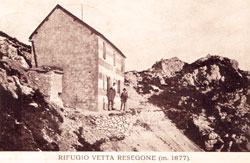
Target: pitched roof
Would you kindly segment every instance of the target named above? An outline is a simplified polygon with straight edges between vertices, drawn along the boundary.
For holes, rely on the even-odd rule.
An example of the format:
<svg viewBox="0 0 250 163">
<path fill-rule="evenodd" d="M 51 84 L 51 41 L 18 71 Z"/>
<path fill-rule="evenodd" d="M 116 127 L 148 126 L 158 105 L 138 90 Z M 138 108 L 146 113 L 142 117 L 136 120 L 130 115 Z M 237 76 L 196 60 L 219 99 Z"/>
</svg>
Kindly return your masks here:
<svg viewBox="0 0 250 163">
<path fill-rule="evenodd" d="M 42 26 L 45 21 L 47 21 L 49 16 L 58 8 L 65 12 L 66 14 L 70 16 L 78 22 L 89 29 L 90 30 L 97 35 L 101 37 L 106 41 L 114 48 L 125 58 L 127 57 L 116 47 L 116 46 L 103 35 L 99 32 L 97 31 L 92 27 L 86 23 L 84 22 L 80 19 L 68 11 L 58 4 L 56 6 L 48 15 L 38 26 L 34 31 L 29 37 L 29 39 L 32 39 L 33 35 L 36 34 L 38 29 Z"/>
</svg>

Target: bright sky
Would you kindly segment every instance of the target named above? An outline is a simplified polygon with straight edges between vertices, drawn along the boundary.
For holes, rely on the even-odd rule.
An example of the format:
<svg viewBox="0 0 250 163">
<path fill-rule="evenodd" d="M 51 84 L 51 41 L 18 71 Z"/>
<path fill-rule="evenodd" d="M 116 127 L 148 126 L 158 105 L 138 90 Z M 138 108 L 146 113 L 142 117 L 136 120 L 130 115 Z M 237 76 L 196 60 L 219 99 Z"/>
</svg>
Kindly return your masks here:
<svg viewBox="0 0 250 163">
<path fill-rule="evenodd" d="M 81 19 L 81 3 L 83 6 L 83 20 L 105 36 L 112 42 L 127 56 L 126 65 L 126 70 L 141 70 L 150 68 L 154 62 L 163 58 L 167 59 L 175 56 L 184 61 L 190 63 L 210 53 L 212 55 L 219 55 L 238 60 L 241 69 L 250 70 L 250 0 L 0 0 L 0 30 L 28 44 L 28 37 L 40 23 L 57 4 L 59 4 Z"/>
</svg>

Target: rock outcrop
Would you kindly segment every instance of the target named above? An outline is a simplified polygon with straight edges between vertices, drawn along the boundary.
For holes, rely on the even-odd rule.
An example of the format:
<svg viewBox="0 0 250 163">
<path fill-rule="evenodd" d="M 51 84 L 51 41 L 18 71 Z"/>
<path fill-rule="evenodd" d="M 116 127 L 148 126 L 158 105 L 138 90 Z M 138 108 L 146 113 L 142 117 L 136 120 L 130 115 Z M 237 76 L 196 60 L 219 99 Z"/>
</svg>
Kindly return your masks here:
<svg viewBox="0 0 250 163">
<path fill-rule="evenodd" d="M 149 101 L 157 106 L 162 107 L 165 113 L 179 128 L 184 130 L 186 135 L 199 145 L 205 150 L 210 151 L 250 151 L 250 146 L 249 142 L 250 134 L 249 117 L 250 107 L 249 72 L 240 70 L 237 61 L 222 57 L 209 55 L 200 59 L 191 64 L 178 64 L 180 65 L 175 74 L 171 76 L 167 75 L 161 77 L 152 75 L 160 71 L 166 71 L 164 66 L 153 66 L 155 68 L 150 71 L 134 72 L 128 72 L 126 76 L 127 84 L 133 87 L 141 94 L 145 96 L 148 95 Z M 164 84 L 162 84 L 161 80 L 164 80 Z M 157 86 L 158 90 L 155 89 Z M 154 64 L 159 65 L 159 63 Z"/>
<path fill-rule="evenodd" d="M 186 63 L 181 61 L 176 57 L 174 57 L 170 59 L 163 59 L 158 62 L 157 62 L 149 69 L 141 72 L 133 71 L 126 72 L 125 77 L 125 83 L 129 83 L 139 92 L 143 94 L 147 94 L 149 93 L 153 94 L 158 93 L 162 90 L 162 86 L 166 85 L 167 84 L 165 80 L 167 78 L 175 77 L 178 73 L 180 73 Z"/>
<path fill-rule="evenodd" d="M 183 67 L 186 63 L 183 62 L 176 57 L 174 57 L 170 59 L 163 59 L 158 62 L 155 63 L 150 70 L 152 72 L 160 74 L 164 77 L 171 77 L 175 76 L 177 72 L 181 71 Z"/>
<path fill-rule="evenodd" d="M 59 150 L 57 139 L 61 132 L 59 126 L 63 121 L 63 119 L 54 107 L 45 101 L 39 90 L 33 88 L 29 83 L 27 75 L 27 71 L 30 66 L 31 60 L 30 51 L 30 47 L 16 40 L 1 32 L 0 35 L 0 74 L 0 117 L 1 121 L 0 128 L 0 150 L 9 150 L 7 151 L 18 150 L 27 151 L 34 150 Z"/>
<path fill-rule="evenodd" d="M 21 64 L 23 68 L 27 69 L 31 67 L 31 54 L 30 56 L 31 51 L 31 47 L 28 45 L 24 44 L 20 42 L 15 38 L 10 37 L 10 36 L 0 31 L 0 57 L 2 60 L 7 59 L 9 59 L 17 63 Z"/>
</svg>

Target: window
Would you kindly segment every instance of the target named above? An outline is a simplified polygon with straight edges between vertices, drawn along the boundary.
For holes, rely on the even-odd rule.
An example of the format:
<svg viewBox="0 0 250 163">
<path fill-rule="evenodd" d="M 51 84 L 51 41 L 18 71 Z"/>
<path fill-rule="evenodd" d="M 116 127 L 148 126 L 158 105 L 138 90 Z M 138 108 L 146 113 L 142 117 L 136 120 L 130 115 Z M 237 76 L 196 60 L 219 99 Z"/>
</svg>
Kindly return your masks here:
<svg viewBox="0 0 250 163">
<path fill-rule="evenodd" d="M 117 53 L 113 52 L 113 59 L 114 67 L 116 64 L 116 54 Z"/>
<path fill-rule="evenodd" d="M 106 46 L 104 41 L 103 44 L 103 58 L 106 59 Z"/>
<path fill-rule="evenodd" d="M 117 91 L 120 95 L 121 91 L 121 83 L 119 79 L 118 82 L 117 87 Z"/>
<path fill-rule="evenodd" d="M 124 72 L 125 70 L 125 63 L 124 59 L 122 59 L 121 64 L 121 71 Z"/>
<path fill-rule="evenodd" d="M 103 90 L 105 90 L 106 86 L 105 88 L 106 84 L 105 86 L 105 80 L 106 76 L 104 74 L 103 76 Z"/>
</svg>

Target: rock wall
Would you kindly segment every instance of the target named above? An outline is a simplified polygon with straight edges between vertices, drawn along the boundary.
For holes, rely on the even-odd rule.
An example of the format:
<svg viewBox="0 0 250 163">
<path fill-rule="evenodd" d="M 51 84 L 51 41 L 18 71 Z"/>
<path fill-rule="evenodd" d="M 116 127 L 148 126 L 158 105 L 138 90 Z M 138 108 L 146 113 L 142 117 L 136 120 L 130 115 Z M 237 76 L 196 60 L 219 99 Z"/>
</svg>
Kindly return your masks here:
<svg viewBox="0 0 250 163">
<path fill-rule="evenodd" d="M 109 116 L 105 116 L 95 117 L 95 121 L 94 122 L 96 125 L 96 129 L 99 130 L 103 131 L 106 136 L 110 138 L 115 138 L 122 139 L 126 134 L 129 129 L 130 125 L 133 121 L 132 122 L 132 117 L 124 114 L 123 115 L 119 115 L 119 114 L 117 115 Z"/>
<path fill-rule="evenodd" d="M 29 78 L 29 84 L 33 86 L 33 88 L 39 90 L 48 101 L 56 103 L 62 105 L 61 92 L 62 94 L 62 71 L 57 69 L 50 69 L 38 68 L 34 69 L 34 68 L 27 71 L 27 74 Z"/>
<path fill-rule="evenodd" d="M 30 80 L 29 79 L 30 84 L 34 86 L 35 89 L 39 89 L 40 91 L 48 101 L 50 98 L 51 81 L 51 72 L 48 72 L 44 70 L 30 70 L 28 73 L 29 78 Z"/>
</svg>

